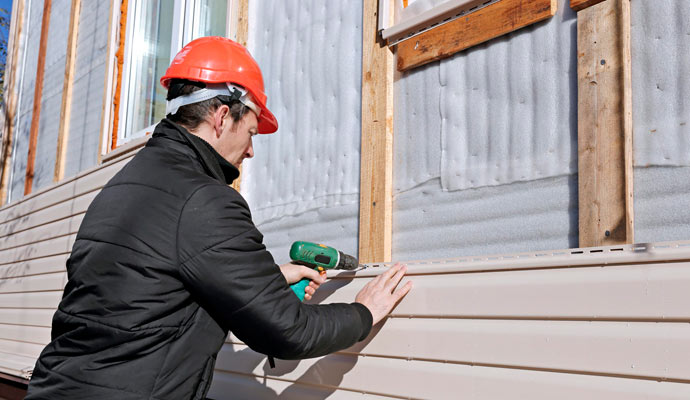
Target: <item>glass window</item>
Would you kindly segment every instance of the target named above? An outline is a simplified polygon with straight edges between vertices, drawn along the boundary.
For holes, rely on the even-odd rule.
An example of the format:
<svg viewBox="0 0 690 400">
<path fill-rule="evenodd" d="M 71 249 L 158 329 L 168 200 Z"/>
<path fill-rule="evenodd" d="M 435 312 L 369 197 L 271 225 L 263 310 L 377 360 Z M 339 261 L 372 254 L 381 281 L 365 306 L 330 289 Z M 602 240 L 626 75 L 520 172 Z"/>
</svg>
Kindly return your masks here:
<svg viewBox="0 0 690 400">
<path fill-rule="evenodd" d="M 196 0 L 193 14 L 192 39 L 205 36 L 226 36 L 227 28 L 228 0 Z"/>
<path fill-rule="evenodd" d="M 174 55 L 188 42 L 202 36 L 227 36 L 228 0 L 135 0 L 130 2 L 128 14 L 128 30 L 126 48 L 125 68 L 123 76 L 121 97 L 123 101 L 120 111 L 120 126 L 118 134 L 118 146 L 133 138 L 141 136 L 165 116 L 165 103 L 166 91 L 159 83 Z"/>
<path fill-rule="evenodd" d="M 157 81 L 163 75 L 171 60 L 171 46 L 174 4 L 174 0 L 142 0 L 133 2 L 133 11 L 130 19 L 132 26 L 129 38 L 129 60 L 125 60 L 129 71 L 122 86 L 126 93 L 126 107 L 124 107 L 124 118 L 120 121 L 125 121 L 120 139 L 127 139 L 164 117 L 165 109 L 165 91 Z"/>
</svg>

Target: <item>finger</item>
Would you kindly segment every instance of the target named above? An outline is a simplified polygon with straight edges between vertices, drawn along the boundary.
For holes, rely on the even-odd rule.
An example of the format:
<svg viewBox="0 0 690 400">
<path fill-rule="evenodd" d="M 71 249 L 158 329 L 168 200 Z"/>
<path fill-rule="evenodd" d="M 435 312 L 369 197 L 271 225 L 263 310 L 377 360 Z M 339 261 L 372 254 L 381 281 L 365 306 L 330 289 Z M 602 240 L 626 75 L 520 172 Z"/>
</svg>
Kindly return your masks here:
<svg viewBox="0 0 690 400">
<path fill-rule="evenodd" d="M 307 300 L 307 301 L 312 299 L 312 296 L 310 294 L 306 293 L 305 294 L 304 299 Z"/>
<path fill-rule="evenodd" d="M 385 287 L 385 288 L 389 293 L 393 291 L 402 279 L 407 271 L 406 267 L 404 265 L 393 277 L 386 282 Z"/>
<path fill-rule="evenodd" d="M 315 293 L 315 289 L 313 287 L 309 286 L 308 286 L 306 287 L 305 288 L 305 293 L 311 295 L 313 295 Z"/>
<path fill-rule="evenodd" d="M 392 267 L 391 267 L 383 273 L 377 277 L 377 282 L 376 282 L 378 286 L 385 286 L 385 283 L 399 271 L 403 264 L 397 263 Z"/>
<path fill-rule="evenodd" d="M 393 292 L 393 294 L 396 303 L 409 293 L 410 290 L 412 289 L 413 285 L 412 281 L 407 281 L 404 285 L 400 287 Z"/>
<path fill-rule="evenodd" d="M 320 286 L 320 284 L 314 281 L 310 281 L 309 286 L 315 289 L 315 290 L 319 288 Z"/>
</svg>

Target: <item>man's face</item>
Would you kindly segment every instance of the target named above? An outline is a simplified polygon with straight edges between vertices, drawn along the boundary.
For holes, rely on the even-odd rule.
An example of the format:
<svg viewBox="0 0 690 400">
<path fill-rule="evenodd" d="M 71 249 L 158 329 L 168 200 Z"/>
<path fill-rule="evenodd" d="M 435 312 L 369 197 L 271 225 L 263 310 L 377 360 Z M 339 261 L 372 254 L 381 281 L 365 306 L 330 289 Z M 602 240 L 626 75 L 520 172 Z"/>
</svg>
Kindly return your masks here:
<svg viewBox="0 0 690 400">
<path fill-rule="evenodd" d="M 238 122 L 234 123 L 231 116 L 228 113 L 219 142 L 220 147 L 219 152 L 228 162 L 239 168 L 242 162 L 246 158 L 251 158 L 254 154 L 252 142 L 252 137 L 258 133 L 258 122 L 256 114 L 252 111 L 248 111 Z"/>
</svg>

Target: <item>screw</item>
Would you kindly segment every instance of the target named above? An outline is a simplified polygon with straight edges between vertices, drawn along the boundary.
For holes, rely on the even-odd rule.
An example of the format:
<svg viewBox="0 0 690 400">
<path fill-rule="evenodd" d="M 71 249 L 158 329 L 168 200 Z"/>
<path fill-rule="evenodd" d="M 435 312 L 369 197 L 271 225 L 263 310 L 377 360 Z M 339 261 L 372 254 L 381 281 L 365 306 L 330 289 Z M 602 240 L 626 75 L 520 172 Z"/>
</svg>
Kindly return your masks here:
<svg viewBox="0 0 690 400">
<path fill-rule="evenodd" d="M 610 231 L 608 230 L 605 231 L 605 236 L 608 237 L 610 236 Z"/>
<path fill-rule="evenodd" d="M 603 58 L 600 63 L 602 64 L 600 65 L 605 65 L 606 63 L 606 62 Z"/>
</svg>

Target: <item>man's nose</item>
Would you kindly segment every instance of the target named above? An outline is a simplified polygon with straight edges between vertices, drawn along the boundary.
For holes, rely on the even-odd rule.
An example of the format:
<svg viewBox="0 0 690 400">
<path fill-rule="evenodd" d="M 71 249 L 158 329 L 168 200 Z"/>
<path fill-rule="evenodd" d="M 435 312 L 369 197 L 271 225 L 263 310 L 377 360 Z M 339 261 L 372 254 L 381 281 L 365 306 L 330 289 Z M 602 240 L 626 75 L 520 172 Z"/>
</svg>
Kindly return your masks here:
<svg viewBox="0 0 690 400">
<path fill-rule="evenodd" d="M 254 145 L 250 144 L 247 149 L 245 154 L 246 158 L 252 158 L 254 155 L 253 146 Z"/>
</svg>

